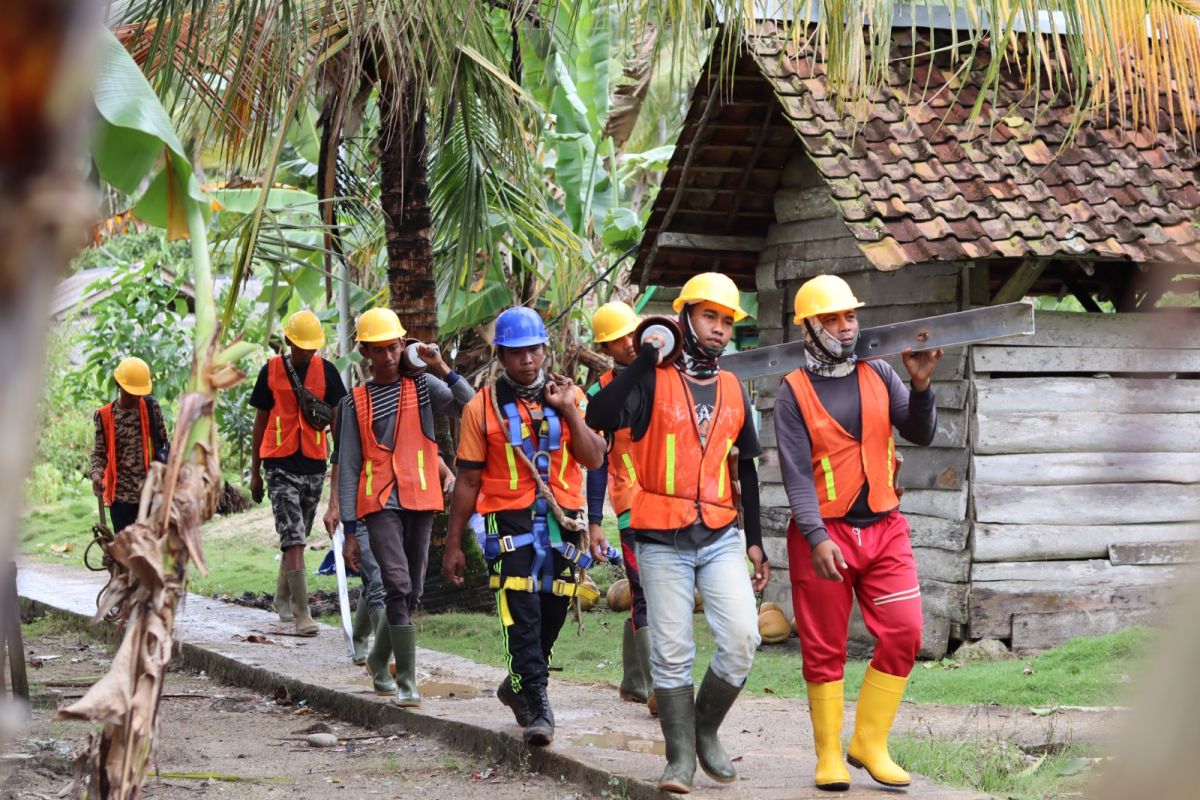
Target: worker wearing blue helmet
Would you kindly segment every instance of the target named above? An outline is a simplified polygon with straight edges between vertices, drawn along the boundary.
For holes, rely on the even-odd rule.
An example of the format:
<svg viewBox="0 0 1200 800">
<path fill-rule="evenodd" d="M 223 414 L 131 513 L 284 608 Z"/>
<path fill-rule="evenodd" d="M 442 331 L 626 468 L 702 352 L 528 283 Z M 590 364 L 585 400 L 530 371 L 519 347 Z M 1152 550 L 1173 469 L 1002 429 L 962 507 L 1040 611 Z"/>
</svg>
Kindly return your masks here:
<svg viewBox="0 0 1200 800">
<path fill-rule="evenodd" d="M 576 581 L 577 572 L 591 565 L 584 538 L 587 527 L 582 468 L 596 469 L 604 462 L 605 440 L 585 425 L 586 396 L 570 379 L 543 370 L 549 338 L 540 316 L 533 309 L 518 307 L 505 310 L 496 320 L 493 342 L 502 373 L 474 397 L 463 411 L 457 460 L 458 478 L 450 506 L 443 570 L 448 581 L 461 586 L 466 566 L 460 541 L 471 514 L 476 511 L 486 519 L 485 555 L 502 623 L 509 673 L 496 692 L 499 699 L 512 710 L 527 743 L 543 747 L 553 740 L 554 720 L 547 693 L 550 652 L 566 617 L 572 596 L 596 596 L 596 592 Z"/>
</svg>

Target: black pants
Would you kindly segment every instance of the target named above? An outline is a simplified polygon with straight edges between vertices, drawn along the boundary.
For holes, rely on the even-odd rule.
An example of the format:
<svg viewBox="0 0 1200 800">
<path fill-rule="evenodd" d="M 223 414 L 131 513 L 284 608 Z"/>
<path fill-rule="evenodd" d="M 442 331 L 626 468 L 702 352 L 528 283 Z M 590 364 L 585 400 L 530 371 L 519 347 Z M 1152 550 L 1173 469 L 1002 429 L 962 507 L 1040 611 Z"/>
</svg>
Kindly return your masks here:
<svg viewBox="0 0 1200 800">
<path fill-rule="evenodd" d="M 118 533 L 130 524 L 134 523 L 137 519 L 139 507 L 139 503 L 134 503 L 115 501 L 111 506 L 109 511 L 113 534 Z"/>
<path fill-rule="evenodd" d="M 550 659 L 553 647 L 566 619 L 570 602 L 569 598 L 545 592 L 529 592 L 504 590 L 505 599 L 513 624 L 503 627 L 504 644 L 506 649 L 511 686 L 517 694 L 528 687 L 548 685 Z M 535 553 L 531 544 L 502 555 L 489 565 L 492 573 L 507 577 L 530 577 Z M 567 569 L 570 564 L 557 553 L 553 552 L 555 575 Z M 579 534 L 562 531 L 563 541 L 579 544 Z M 565 579 L 570 580 L 569 572 Z"/>
<path fill-rule="evenodd" d="M 367 528 L 371 550 L 380 568 L 381 580 L 384 587 L 386 614 L 389 626 L 411 624 L 411 617 L 423 592 L 433 518 L 433 512 L 422 512 L 385 509 L 366 516 L 363 521 Z"/>
<path fill-rule="evenodd" d="M 646 601 L 640 580 L 640 574 L 636 558 L 635 537 L 631 529 L 620 530 L 620 540 L 625 573 L 630 585 L 631 597 L 631 617 L 635 631 L 648 626 Z"/>
</svg>

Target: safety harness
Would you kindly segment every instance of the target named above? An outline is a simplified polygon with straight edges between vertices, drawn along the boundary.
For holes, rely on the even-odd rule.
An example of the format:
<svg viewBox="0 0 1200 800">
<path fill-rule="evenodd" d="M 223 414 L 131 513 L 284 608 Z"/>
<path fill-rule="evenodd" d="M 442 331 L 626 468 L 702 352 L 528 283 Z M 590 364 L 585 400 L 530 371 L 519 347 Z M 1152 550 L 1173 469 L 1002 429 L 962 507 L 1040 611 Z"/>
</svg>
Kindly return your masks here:
<svg viewBox="0 0 1200 800">
<path fill-rule="evenodd" d="M 538 491 L 534 505 L 531 531 L 521 534 L 500 536 L 494 515 L 489 516 L 485 540 L 484 553 L 489 562 L 525 546 L 533 546 L 534 557 L 530 577 L 491 575 L 489 587 L 499 591 L 500 614 L 506 627 L 513 623 L 506 599 L 506 591 L 544 592 L 567 597 L 579 597 L 597 601 L 599 593 L 581 583 L 560 579 L 555 569 L 553 555 L 556 551 L 574 568 L 586 571 L 594 562 L 586 546 L 582 549 L 562 540 L 561 527 L 580 532 L 587 532 L 583 521 L 565 515 L 549 489 L 551 453 L 562 448 L 562 421 L 552 407 L 544 405 L 542 419 L 533 414 L 532 423 L 537 430 L 536 441 L 534 434 L 521 418 L 517 402 L 513 400 L 500 404 L 497 395 L 498 383 L 490 388 L 492 406 L 506 433 L 506 451 L 511 465 L 515 454 L 533 470 Z"/>
</svg>

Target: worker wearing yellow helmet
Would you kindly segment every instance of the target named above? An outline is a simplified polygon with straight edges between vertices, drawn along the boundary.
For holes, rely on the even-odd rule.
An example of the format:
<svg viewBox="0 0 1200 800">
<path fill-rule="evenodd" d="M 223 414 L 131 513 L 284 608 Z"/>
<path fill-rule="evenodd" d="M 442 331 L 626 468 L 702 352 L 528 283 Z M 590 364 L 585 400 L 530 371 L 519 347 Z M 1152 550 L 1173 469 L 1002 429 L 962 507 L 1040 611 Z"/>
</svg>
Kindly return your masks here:
<svg viewBox="0 0 1200 800">
<path fill-rule="evenodd" d="M 359 543 L 364 537 L 378 566 L 384 593 L 382 614 L 374 612 L 375 643 L 365 658 L 376 694 L 392 696 L 392 703 L 406 708 L 421 705 L 417 682 L 415 626 L 411 618 L 423 589 L 434 514 L 444 509 L 444 494 L 451 482 L 448 471 L 443 477 L 434 427 L 434 414 L 457 417 L 475 394 L 470 384 L 451 369 L 436 344 L 410 342 L 398 316 L 388 308 L 373 308 L 361 315 L 357 322 L 358 350 L 370 367 L 371 379 L 351 392 L 340 405 L 337 453 L 337 493 L 342 522 L 347 534 L 345 552 L 349 564 L 356 569 L 368 550 Z M 397 664 L 394 681 L 387 666 L 393 655 Z M 415 371 L 418 360 L 423 371 Z"/>
<path fill-rule="evenodd" d="M 165 462 L 169 446 L 162 412 L 156 400 L 151 396 L 152 384 L 150 368 L 146 362 L 136 357 L 127 357 L 118 364 L 113 374 L 118 390 L 118 398 L 100 408 L 95 415 L 95 433 L 90 472 L 94 492 L 109 507 L 114 534 L 136 521 L 144 480 L 153 460 Z"/>
<path fill-rule="evenodd" d="M 282 622 L 293 624 L 298 635 L 313 636 L 319 630 L 309 610 L 304 551 L 324 486 L 329 449 L 327 439 L 335 408 L 347 391 L 335 366 L 316 352 L 326 343 L 321 322 L 312 311 L 302 310 L 290 315 L 284 327 L 286 351 L 269 359 L 260 371 L 248 403 L 257 410 L 252 432 L 251 492 L 254 502 L 261 502 L 264 495 L 263 471 L 282 552 L 273 606 Z M 336 495 L 331 495 L 330 504 L 336 504 Z"/>
<path fill-rule="evenodd" d="M 910 392 L 892 366 L 880 359 L 861 363 L 854 354 L 859 332 L 857 309 L 863 306 L 843 278 L 821 274 L 802 284 L 795 298 L 795 321 L 804 335 L 807 365 L 787 375 L 776 398 L 774 418 L 781 469 L 792 517 L 787 534 L 793 601 L 818 759 L 814 781 L 820 790 L 847 791 L 851 778 L 842 754 L 843 678 L 849 617 L 854 597 L 877 644 L 858 699 L 854 734 L 847 751 L 851 765 L 865 768 L 874 780 L 889 787 L 908 786 L 910 778 L 888 755 L 887 737 L 920 645 L 922 625 L 920 590 L 907 522 L 900 512 L 895 480 L 895 446 L 893 428 L 914 445 L 929 445 L 938 421 L 930 376 L 942 353 L 937 350 L 902 355 L 912 388 Z"/>
<path fill-rule="evenodd" d="M 672 364 L 660 364 L 659 347 L 665 344 L 648 335 L 635 360 L 592 398 L 586 418 L 589 426 L 612 434 L 629 429 L 631 461 L 637 476 L 628 525 L 635 531 L 636 555 L 652 633 L 650 663 L 654 696 L 666 745 L 667 766 L 657 785 L 660 791 L 690 792 L 697 761 L 708 776 L 721 784 L 736 780 L 736 770 L 718 737 L 718 730 L 742 688 L 760 640 L 754 594 L 766 585 L 770 568 L 762 548 L 756 458 L 761 451 L 746 389 L 733 374 L 720 370 L 719 358 L 732 337 L 734 324 L 745 317 L 735 282 L 721 273 L 703 273 L 688 280 L 673 304 L 682 336 L 682 357 Z M 699 591 L 717 648 L 698 692 L 693 694 L 692 671 L 695 649 L 692 626 L 695 589 Z M 732 479 L 739 474 L 746 544 L 739 535 L 739 511 Z M 746 557 L 754 564 L 753 580 L 747 574 Z"/>
<path fill-rule="evenodd" d="M 625 700 L 647 704 L 653 716 L 656 712 L 649 670 L 650 642 L 645 596 L 641 586 L 636 559 L 634 536 L 629 524 L 629 519 L 636 476 L 630 452 L 630 433 L 627 427 L 613 433 L 609 438 L 609 447 L 602 468 L 587 472 L 587 495 L 590 538 L 593 543 L 604 541 L 602 525 L 606 493 L 617 517 L 622 559 L 631 594 L 630 616 L 624 623 L 622 645 L 622 676 L 618 695 Z M 587 392 L 592 397 L 607 385 L 636 358 L 638 350 L 633 336 L 641 320 L 633 308 L 621 301 L 612 301 L 599 307 L 592 316 L 593 339 L 602 353 L 612 359 L 613 367 L 603 373 Z M 603 558 L 603 553 L 593 552 L 597 559 Z"/>
</svg>

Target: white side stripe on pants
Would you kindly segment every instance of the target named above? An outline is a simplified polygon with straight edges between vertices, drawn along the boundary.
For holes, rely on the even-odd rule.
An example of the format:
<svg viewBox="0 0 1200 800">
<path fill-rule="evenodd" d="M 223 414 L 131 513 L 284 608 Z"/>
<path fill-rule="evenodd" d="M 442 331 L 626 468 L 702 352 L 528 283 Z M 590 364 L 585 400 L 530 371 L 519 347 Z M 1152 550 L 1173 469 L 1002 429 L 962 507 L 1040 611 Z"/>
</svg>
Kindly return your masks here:
<svg viewBox="0 0 1200 800">
<path fill-rule="evenodd" d="M 917 586 L 903 591 L 882 596 L 873 600 L 874 605 L 879 605 L 919 598 L 921 589 Z"/>
</svg>

